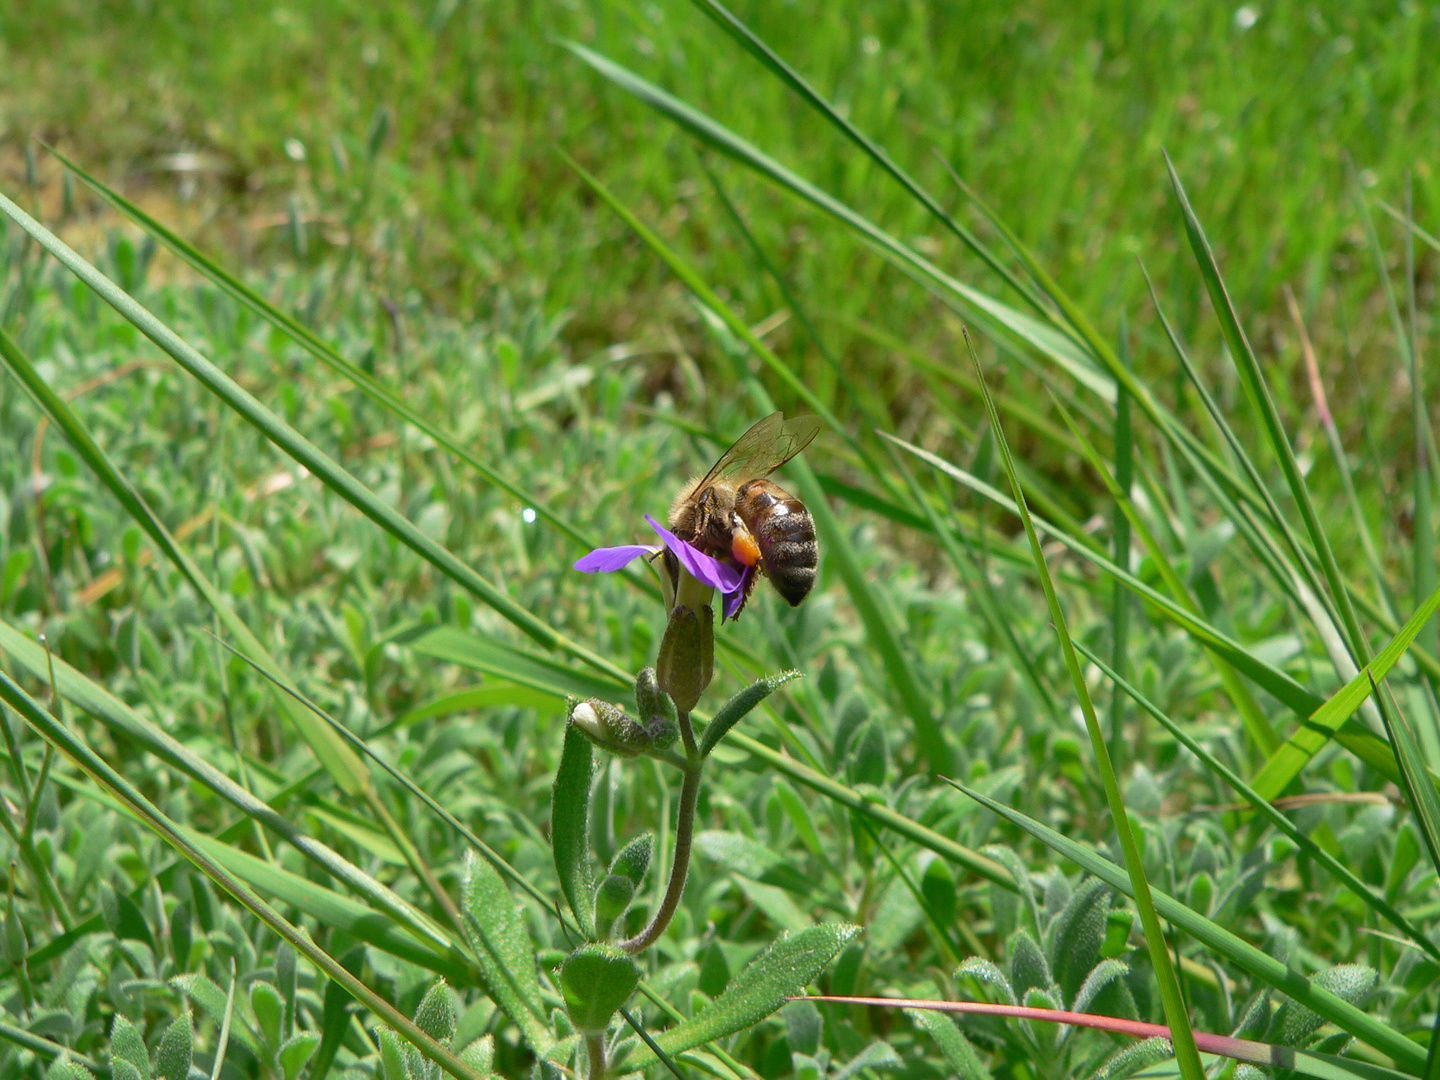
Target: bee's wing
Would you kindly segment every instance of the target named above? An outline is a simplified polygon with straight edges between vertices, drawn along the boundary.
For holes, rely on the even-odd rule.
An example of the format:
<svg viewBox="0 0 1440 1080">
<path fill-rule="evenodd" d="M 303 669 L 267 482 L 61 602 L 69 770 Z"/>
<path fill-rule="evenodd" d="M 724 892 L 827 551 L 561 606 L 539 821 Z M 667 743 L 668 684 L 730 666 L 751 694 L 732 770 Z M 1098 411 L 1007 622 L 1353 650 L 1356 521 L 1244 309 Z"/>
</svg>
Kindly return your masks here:
<svg viewBox="0 0 1440 1080">
<path fill-rule="evenodd" d="M 822 426 L 821 419 L 812 415 L 801 416 L 785 421 L 782 413 L 777 411 L 755 423 L 722 456 L 696 487 L 697 492 L 719 478 L 733 476 L 760 477 L 768 474 L 799 454 L 818 434 Z"/>
</svg>

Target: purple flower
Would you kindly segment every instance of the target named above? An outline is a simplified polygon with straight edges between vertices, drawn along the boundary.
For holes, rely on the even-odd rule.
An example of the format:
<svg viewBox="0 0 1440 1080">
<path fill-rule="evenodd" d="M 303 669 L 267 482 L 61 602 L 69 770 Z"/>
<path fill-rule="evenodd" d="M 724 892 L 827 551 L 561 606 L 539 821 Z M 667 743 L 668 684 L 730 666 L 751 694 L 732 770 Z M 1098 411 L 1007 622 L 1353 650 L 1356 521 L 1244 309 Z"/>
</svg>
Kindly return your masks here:
<svg viewBox="0 0 1440 1080">
<path fill-rule="evenodd" d="M 738 568 L 706 554 L 663 527 L 648 514 L 644 518 L 661 538 L 664 547 L 674 555 L 685 572 L 703 585 L 719 590 L 723 595 L 722 621 L 733 616 L 743 603 L 754 573 L 754 567 Z M 623 545 L 595 549 L 577 561 L 573 567 L 583 572 L 609 572 L 621 569 L 637 558 L 659 552 L 661 546 Z"/>
</svg>

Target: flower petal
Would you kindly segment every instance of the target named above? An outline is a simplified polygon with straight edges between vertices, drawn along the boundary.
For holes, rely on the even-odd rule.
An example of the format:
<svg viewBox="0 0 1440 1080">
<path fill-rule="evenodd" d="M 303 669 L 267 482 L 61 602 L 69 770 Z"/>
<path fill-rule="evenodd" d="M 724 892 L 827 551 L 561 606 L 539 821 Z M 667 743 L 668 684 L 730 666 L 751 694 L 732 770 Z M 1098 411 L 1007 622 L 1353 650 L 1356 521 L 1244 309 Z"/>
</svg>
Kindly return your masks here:
<svg viewBox="0 0 1440 1080">
<path fill-rule="evenodd" d="M 727 594 L 736 590 L 743 578 L 742 572 L 702 552 L 663 527 L 648 514 L 644 517 L 665 542 L 666 547 L 674 553 L 686 571 L 698 580 Z"/>
<path fill-rule="evenodd" d="M 626 545 L 594 549 L 574 564 L 574 568 L 586 573 L 616 571 L 627 565 L 635 559 L 656 552 L 656 547 L 644 545 Z"/>
<path fill-rule="evenodd" d="M 722 623 L 728 619 L 734 618 L 744 603 L 750 587 L 750 580 L 755 571 L 755 567 L 747 566 L 742 573 L 740 583 L 734 592 L 726 594 L 723 599 L 722 618 Z"/>
</svg>

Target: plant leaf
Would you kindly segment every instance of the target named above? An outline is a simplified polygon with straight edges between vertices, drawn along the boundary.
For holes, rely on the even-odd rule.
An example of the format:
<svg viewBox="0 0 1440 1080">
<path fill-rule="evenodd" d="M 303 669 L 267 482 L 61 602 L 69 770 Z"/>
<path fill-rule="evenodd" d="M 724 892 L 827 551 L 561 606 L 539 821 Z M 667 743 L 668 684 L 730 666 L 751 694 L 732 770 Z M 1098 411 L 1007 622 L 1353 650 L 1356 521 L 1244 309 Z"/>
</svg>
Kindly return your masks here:
<svg viewBox="0 0 1440 1080">
<path fill-rule="evenodd" d="M 711 1041 L 720 1039 L 759 1023 L 815 979 L 841 949 L 858 934 L 861 928 L 846 924 L 825 924 L 782 936 L 732 979 L 723 992 L 707 1007 L 656 1038 L 657 1046 L 672 1056 Z M 615 1063 L 627 1073 L 655 1061 L 649 1048 L 635 1048 L 629 1057 Z"/>
<path fill-rule="evenodd" d="M 537 977 L 535 948 L 527 930 L 521 913 L 498 873 L 490 864 L 467 849 L 461 900 L 461 907 L 465 931 L 479 959 L 486 987 L 491 997 L 520 1029 L 526 1040 L 542 1057 L 555 1041 L 546 1023 L 546 1012 Z"/>
<path fill-rule="evenodd" d="M 1299 972 L 1292 969 L 1161 891 L 1150 890 L 1157 911 L 1173 924 L 1261 981 L 1306 1006 L 1341 1029 L 1395 1059 L 1401 1066 L 1419 1068 L 1425 1063 L 1425 1050 L 1392 1028 L 1319 986 L 1314 986 Z M 1129 895 L 1129 880 L 1125 870 L 1084 845 L 975 790 L 952 782 L 955 787 L 1122 893 Z"/>
<path fill-rule="evenodd" d="M 261 666 L 282 684 L 289 680 L 255 636 L 171 534 L 160 519 L 105 454 L 71 408 L 48 385 L 7 333 L 0 329 L 0 357 L 104 484 L 204 599 L 228 631 Z M 362 793 L 370 784 L 369 772 L 351 748 L 297 705 L 278 692 L 274 695 L 280 708 L 311 747 L 317 759 L 343 791 L 353 794 Z M 0 210 L 14 205 L 0 194 Z"/>
<path fill-rule="evenodd" d="M 562 891 L 584 934 L 593 941 L 596 934 L 594 915 L 594 884 L 590 867 L 589 810 L 594 767 L 592 744 L 577 727 L 566 725 L 561 760 L 552 787 L 551 843 L 555 865 Z"/>
<path fill-rule="evenodd" d="M 716 713 L 701 735 L 699 749 L 702 756 L 707 755 L 734 726 L 773 692 L 786 683 L 802 676 L 799 671 L 789 671 L 777 675 L 767 676 L 735 694 Z"/>
<path fill-rule="evenodd" d="M 1305 765 L 1340 729 L 1370 695 L 1373 684 L 1384 680 L 1440 606 L 1440 589 L 1436 589 L 1416 611 L 1387 646 L 1341 689 L 1311 713 L 1290 737 L 1265 763 L 1251 784 L 1263 799 L 1272 800 L 1280 795 Z"/>
<path fill-rule="evenodd" d="M 544 647 L 562 650 L 604 673 L 623 680 L 624 672 L 611 662 L 555 630 L 432 539 L 235 382 L 81 256 L 4 195 L 0 193 L 0 208 L 39 244 L 207 388 L 275 444 L 363 514 Z M 8 337 L 0 333 L 0 342 L 10 342 Z"/>
</svg>

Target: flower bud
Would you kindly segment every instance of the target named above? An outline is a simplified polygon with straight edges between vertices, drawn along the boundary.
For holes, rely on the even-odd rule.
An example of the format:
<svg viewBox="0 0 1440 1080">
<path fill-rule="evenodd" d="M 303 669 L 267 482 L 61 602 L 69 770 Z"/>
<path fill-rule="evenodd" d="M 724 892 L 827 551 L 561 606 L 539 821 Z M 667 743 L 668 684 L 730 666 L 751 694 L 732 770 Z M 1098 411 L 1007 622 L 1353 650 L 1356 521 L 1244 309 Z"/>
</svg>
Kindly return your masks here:
<svg viewBox="0 0 1440 1080">
<path fill-rule="evenodd" d="M 695 705 L 712 678 L 714 649 L 713 610 L 708 604 L 698 611 L 685 606 L 678 606 L 673 609 L 660 647 L 656 670 L 658 687 L 670 696 L 676 708 L 688 713 Z"/>
<path fill-rule="evenodd" d="M 574 707 L 570 715 L 570 722 L 596 745 L 620 757 L 633 758 L 649 750 L 653 743 L 651 736 L 643 728 L 616 706 L 598 699 L 587 699 Z"/>
<path fill-rule="evenodd" d="M 672 720 L 677 719 L 675 707 L 667 694 L 659 688 L 656 669 L 647 667 L 641 670 L 636 677 L 635 690 L 637 707 L 641 719 L 648 724 L 663 716 Z"/>
<path fill-rule="evenodd" d="M 630 717 L 619 707 L 599 699 L 590 699 L 574 704 L 570 713 L 570 723 L 599 747 L 617 756 L 627 758 L 668 750 L 678 738 L 678 727 L 673 706 L 666 697 L 665 704 L 670 706 L 668 716 L 662 707 L 649 722 L 641 723 Z M 656 690 L 656 698 L 665 697 Z"/>
</svg>

